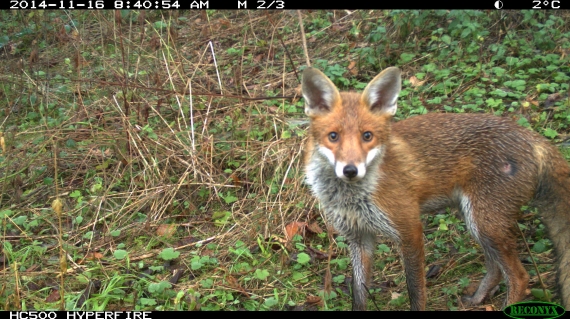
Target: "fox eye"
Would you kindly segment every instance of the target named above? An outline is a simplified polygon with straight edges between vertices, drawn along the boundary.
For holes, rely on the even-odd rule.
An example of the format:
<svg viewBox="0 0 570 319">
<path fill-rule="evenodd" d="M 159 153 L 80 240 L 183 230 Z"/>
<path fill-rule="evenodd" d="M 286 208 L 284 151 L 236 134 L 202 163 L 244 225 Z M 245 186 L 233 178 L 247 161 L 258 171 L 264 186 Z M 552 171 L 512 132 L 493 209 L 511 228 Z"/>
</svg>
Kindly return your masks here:
<svg viewBox="0 0 570 319">
<path fill-rule="evenodd" d="M 330 132 L 332 133 L 329 133 L 329 140 L 332 142 L 334 142 L 338 140 L 338 133 L 334 132 Z"/>
<path fill-rule="evenodd" d="M 373 134 L 371 132 L 367 131 L 366 133 L 365 131 L 362 135 L 364 141 L 371 141 L 373 136 Z"/>
</svg>

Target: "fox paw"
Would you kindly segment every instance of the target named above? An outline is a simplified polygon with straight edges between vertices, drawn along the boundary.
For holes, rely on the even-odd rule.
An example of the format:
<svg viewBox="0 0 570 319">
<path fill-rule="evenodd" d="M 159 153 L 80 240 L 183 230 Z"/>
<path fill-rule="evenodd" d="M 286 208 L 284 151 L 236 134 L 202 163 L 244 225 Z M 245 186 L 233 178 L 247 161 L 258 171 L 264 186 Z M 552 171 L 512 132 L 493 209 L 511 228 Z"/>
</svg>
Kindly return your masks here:
<svg viewBox="0 0 570 319">
<path fill-rule="evenodd" d="M 495 294 L 499 289 L 499 285 L 496 285 L 496 286 L 489 290 L 489 292 L 485 295 L 481 296 L 477 294 L 477 291 L 474 295 L 470 296 L 462 296 L 461 300 L 464 306 L 476 306 L 480 304 L 486 299 L 490 298 L 495 295 Z"/>
</svg>

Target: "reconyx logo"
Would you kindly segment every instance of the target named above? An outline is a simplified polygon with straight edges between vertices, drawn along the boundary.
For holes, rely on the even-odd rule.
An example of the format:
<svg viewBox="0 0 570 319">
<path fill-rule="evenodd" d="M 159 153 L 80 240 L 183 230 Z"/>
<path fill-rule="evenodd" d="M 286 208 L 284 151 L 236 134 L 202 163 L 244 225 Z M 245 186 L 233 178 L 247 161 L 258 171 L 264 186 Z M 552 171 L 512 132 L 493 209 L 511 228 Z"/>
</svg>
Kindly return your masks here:
<svg viewBox="0 0 570 319">
<path fill-rule="evenodd" d="M 506 307 L 503 311 L 507 316 L 518 319 L 521 318 L 550 318 L 548 319 L 556 318 L 561 316 L 565 313 L 565 309 L 561 306 L 557 304 L 553 303 L 546 302 L 530 301 L 532 302 L 522 302 L 513 304 Z"/>
</svg>

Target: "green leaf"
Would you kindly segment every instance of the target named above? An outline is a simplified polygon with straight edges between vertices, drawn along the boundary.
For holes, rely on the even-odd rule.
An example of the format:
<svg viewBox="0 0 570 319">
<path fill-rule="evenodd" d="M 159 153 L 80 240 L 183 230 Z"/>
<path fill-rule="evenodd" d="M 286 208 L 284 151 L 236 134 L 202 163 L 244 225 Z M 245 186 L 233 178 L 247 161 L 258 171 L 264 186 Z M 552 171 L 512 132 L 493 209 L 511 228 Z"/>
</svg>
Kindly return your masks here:
<svg viewBox="0 0 570 319">
<path fill-rule="evenodd" d="M 153 283 L 149 284 L 148 289 L 149 292 L 154 293 L 161 293 L 165 291 L 163 290 L 169 289 L 173 286 L 168 282 L 164 281 L 160 281 L 159 283 Z"/>
<path fill-rule="evenodd" d="M 550 291 L 551 290 L 546 289 L 546 290 L 534 288 L 530 290 L 532 291 L 531 292 L 534 297 L 540 300 L 550 300 L 552 295 Z"/>
<path fill-rule="evenodd" d="M 275 299 L 275 297 L 269 297 L 265 299 L 264 304 L 267 307 L 272 307 L 278 304 L 278 300 Z"/>
<path fill-rule="evenodd" d="M 165 28 L 169 25 L 167 23 L 161 20 L 154 22 L 153 24 L 155 28 L 160 29 Z"/>
<path fill-rule="evenodd" d="M 76 198 L 81 196 L 81 192 L 78 190 L 73 191 L 72 194 L 71 192 L 69 196 L 72 198 Z"/>
<path fill-rule="evenodd" d="M 13 219 L 13 222 L 17 225 L 22 226 L 27 220 L 27 216 L 18 216 L 18 217 Z"/>
<path fill-rule="evenodd" d="M 255 274 L 256 278 L 257 278 L 261 280 L 266 280 L 269 275 L 269 272 L 265 269 L 256 269 Z"/>
<path fill-rule="evenodd" d="M 520 125 L 524 127 L 529 127 L 530 125 L 530 124 L 526 118 L 524 117 L 522 117 L 516 122 Z"/>
<path fill-rule="evenodd" d="M 229 191 L 225 197 L 223 197 L 223 198 L 226 203 L 226 204 L 230 204 L 238 200 L 238 198 L 234 196 L 233 196 Z"/>
<path fill-rule="evenodd" d="M 39 117 L 38 113 L 31 111 L 33 112 L 29 112 L 27 115 L 27 118 L 30 120 L 34 120 L 38 118 Z"/>
<path fill-rule="evenodd" d="M 164 270 L 164 266 L 149 266 L 148 268 L 153 271 L 156 272 L 162 272 Z M 141 266 L 140 268 L 142 268 Z"/>
<path fill-rule="evenodd" d="M 181 252 L 176 251 L 175 252 L 173 248 L 166 248 L 162 250 L 162 252 L 158 255 L 164 260 L 171 260 L 179 257 L 180 253 Z"/>
<path fill-rule="evenodd" d="M 4 210 L 0 211 L 0 218 L 6 217 L 12 215 L 13 213 L 13 211 L 9 210 Z"/>
<path fill-rule="evenodd" d="M 305 264 L 309 262 L 310 260 L 310 256 L 308 254 L 304 253 L 299 253 L 297 256 L 297 262 L 300 264 Z"/>
<path fill-rule="evenodd" d="M 231 212 L 227 211 L 221 211 L 223 212 L 217 211 L 219 212 L 214 212 L 212 215 L 212 219 L 214 220 L 214 224 L 217 226 L 224 226 L 229 220 L 231 216 Z"/>
<path fill-rule="evenodd" d="M 305 279 L 307 276 L 308 275 L 303 272 L 299 272 L 295 271 L 292 273 L 292 277 L 294 281 L 297 281 Z"/>
<path fill-rule="evenodd" d="M 66 146 L 71 148 L 75 148 L 76 146 L 76 142 L 72 139 L 68 139 L 66 142 Z"/>
<path fill-rule="evenodd" d="M 461 278 L 460 277 L 459 283 L 461 288 L 463 288 L 467 287 L 470 283 L 470 282 L 469 278 L 465 277 Z"/>
<path fill-rule="evenodd" d="M 385 253 L 389 253 L 391 251 L 390 247 L 389 247 L 385 244 L 381 244 L 379 245 L 378 246 L 378 250 Z"/>
<path fill-rule="evenodd" d="M 542 241 L 537 241 L 534 245 L 532 249 L 534 252 L 541 253 L 545 251 L 546 250 L 546 246 L 544 242 Z"/>
<path fill-rule="evenodd" d="M 213 285 L 213 280 L 211 279 L 205 279 L 200 282 L 202 286 L 202 287 L 207 289 L 212 287 Z"/>
<path fill-rule="evenodd" d="M 118 249 L 116 250 L 115 250 L 113 254 L 115 258 L 120 260 L 125 259 L 128 255 L 127 251 L 126 250 Z"/>
<path fill-rule="evenodd" d="M 191 261 L 191 268 L 192 270 L 196 270 L 200 269 L 203 265 L 201 261 L 200 263 L 200 260 L 195 260 Z"/>
<path fill-rule="evenodd" d="M 156 300 L 155 299 L 147 298 L 140 298 L 139 300 L 141 304 L 141 305 L 145 306 L 153 306 L 157 304 Z"/>
<path fill-rule="evenodd" d="M 339 275 L 334 277 L 333 276 L 332 281 L 337 284 L 342 284 L 344 281 L 346 277 L 344 276 L 346 275 Z"/>
<path fill-rule="evenodd" d="M 543 135 L 549 138 L 554 138 L 558 135 L 557 131 L 554 130 L 550 128 L 546 128 L 544 131 Z"/>
<path fill-rule="evenodd" d="M 448 229 L 447 225 L 444 219 L 440 219 L 439 222 L 440 223 L 439 226 L 439 230 L 443 231 L 447 231 Z"/>
<path fill-rule="evenodd" d="M 415 54 L 411 53 L 402 53 L 400 56 L 401 59 L 403 63 L 406 63 L 412 61 L 415 56 Z"/>
<path fill-rule="evenodd" d="M 516 64 L 519 60 L 518 58 L 512 57 L 507 57 L 506 59 L 507 65 L 512 66 Z"/>
</svg>

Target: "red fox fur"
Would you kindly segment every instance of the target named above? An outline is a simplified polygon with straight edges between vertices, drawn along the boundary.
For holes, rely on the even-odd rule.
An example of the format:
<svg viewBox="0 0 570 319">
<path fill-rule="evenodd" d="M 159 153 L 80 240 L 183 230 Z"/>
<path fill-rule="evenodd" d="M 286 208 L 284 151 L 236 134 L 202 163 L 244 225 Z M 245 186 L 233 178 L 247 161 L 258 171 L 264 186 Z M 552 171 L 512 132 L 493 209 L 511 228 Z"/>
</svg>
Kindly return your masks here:
<svg viewBox="0 0 570 319">
<path fill-rule="evenodd" d="M 466 303 L 474 305 L 481 303 L 504 277 L 508 290 L 505 306 L 524 299 L 529 277 L 518 258 L 516 241 L 518 236 L 517 221 L 521 206 L 533 201 L 540 211 L 557 255 L 558 281 L 563 306 L 570 310 L 570 167 L 559 151 L 541 136 L 504 118 L 480 114 L 427 114 L 392 123 L 401 86 L 400 70 L 391 66 L 373 79 L 362 93 L 340 92 L 324 74 L 313 68 L 307 68 L 303 74 L 302 89 L 306 104 L 305 110 L 311 121 L 305 157 L 307 182 L 324 209 L 326 218 L 348 242 L 353 268 L 353 310 L 365 310 L 377 234 L 383 234 L 394 240 L 399 247 L 404 264 L 407 285 L 412 310 L 425 310 L 426 286 L 424 268 L 424 243 L 420 213 L 433 211 L 450 206 L 457 207 L 463 215 L 468 230 L 484 251 L 487 272 L 473 296 L 466 298 Z"/>
</svg>

